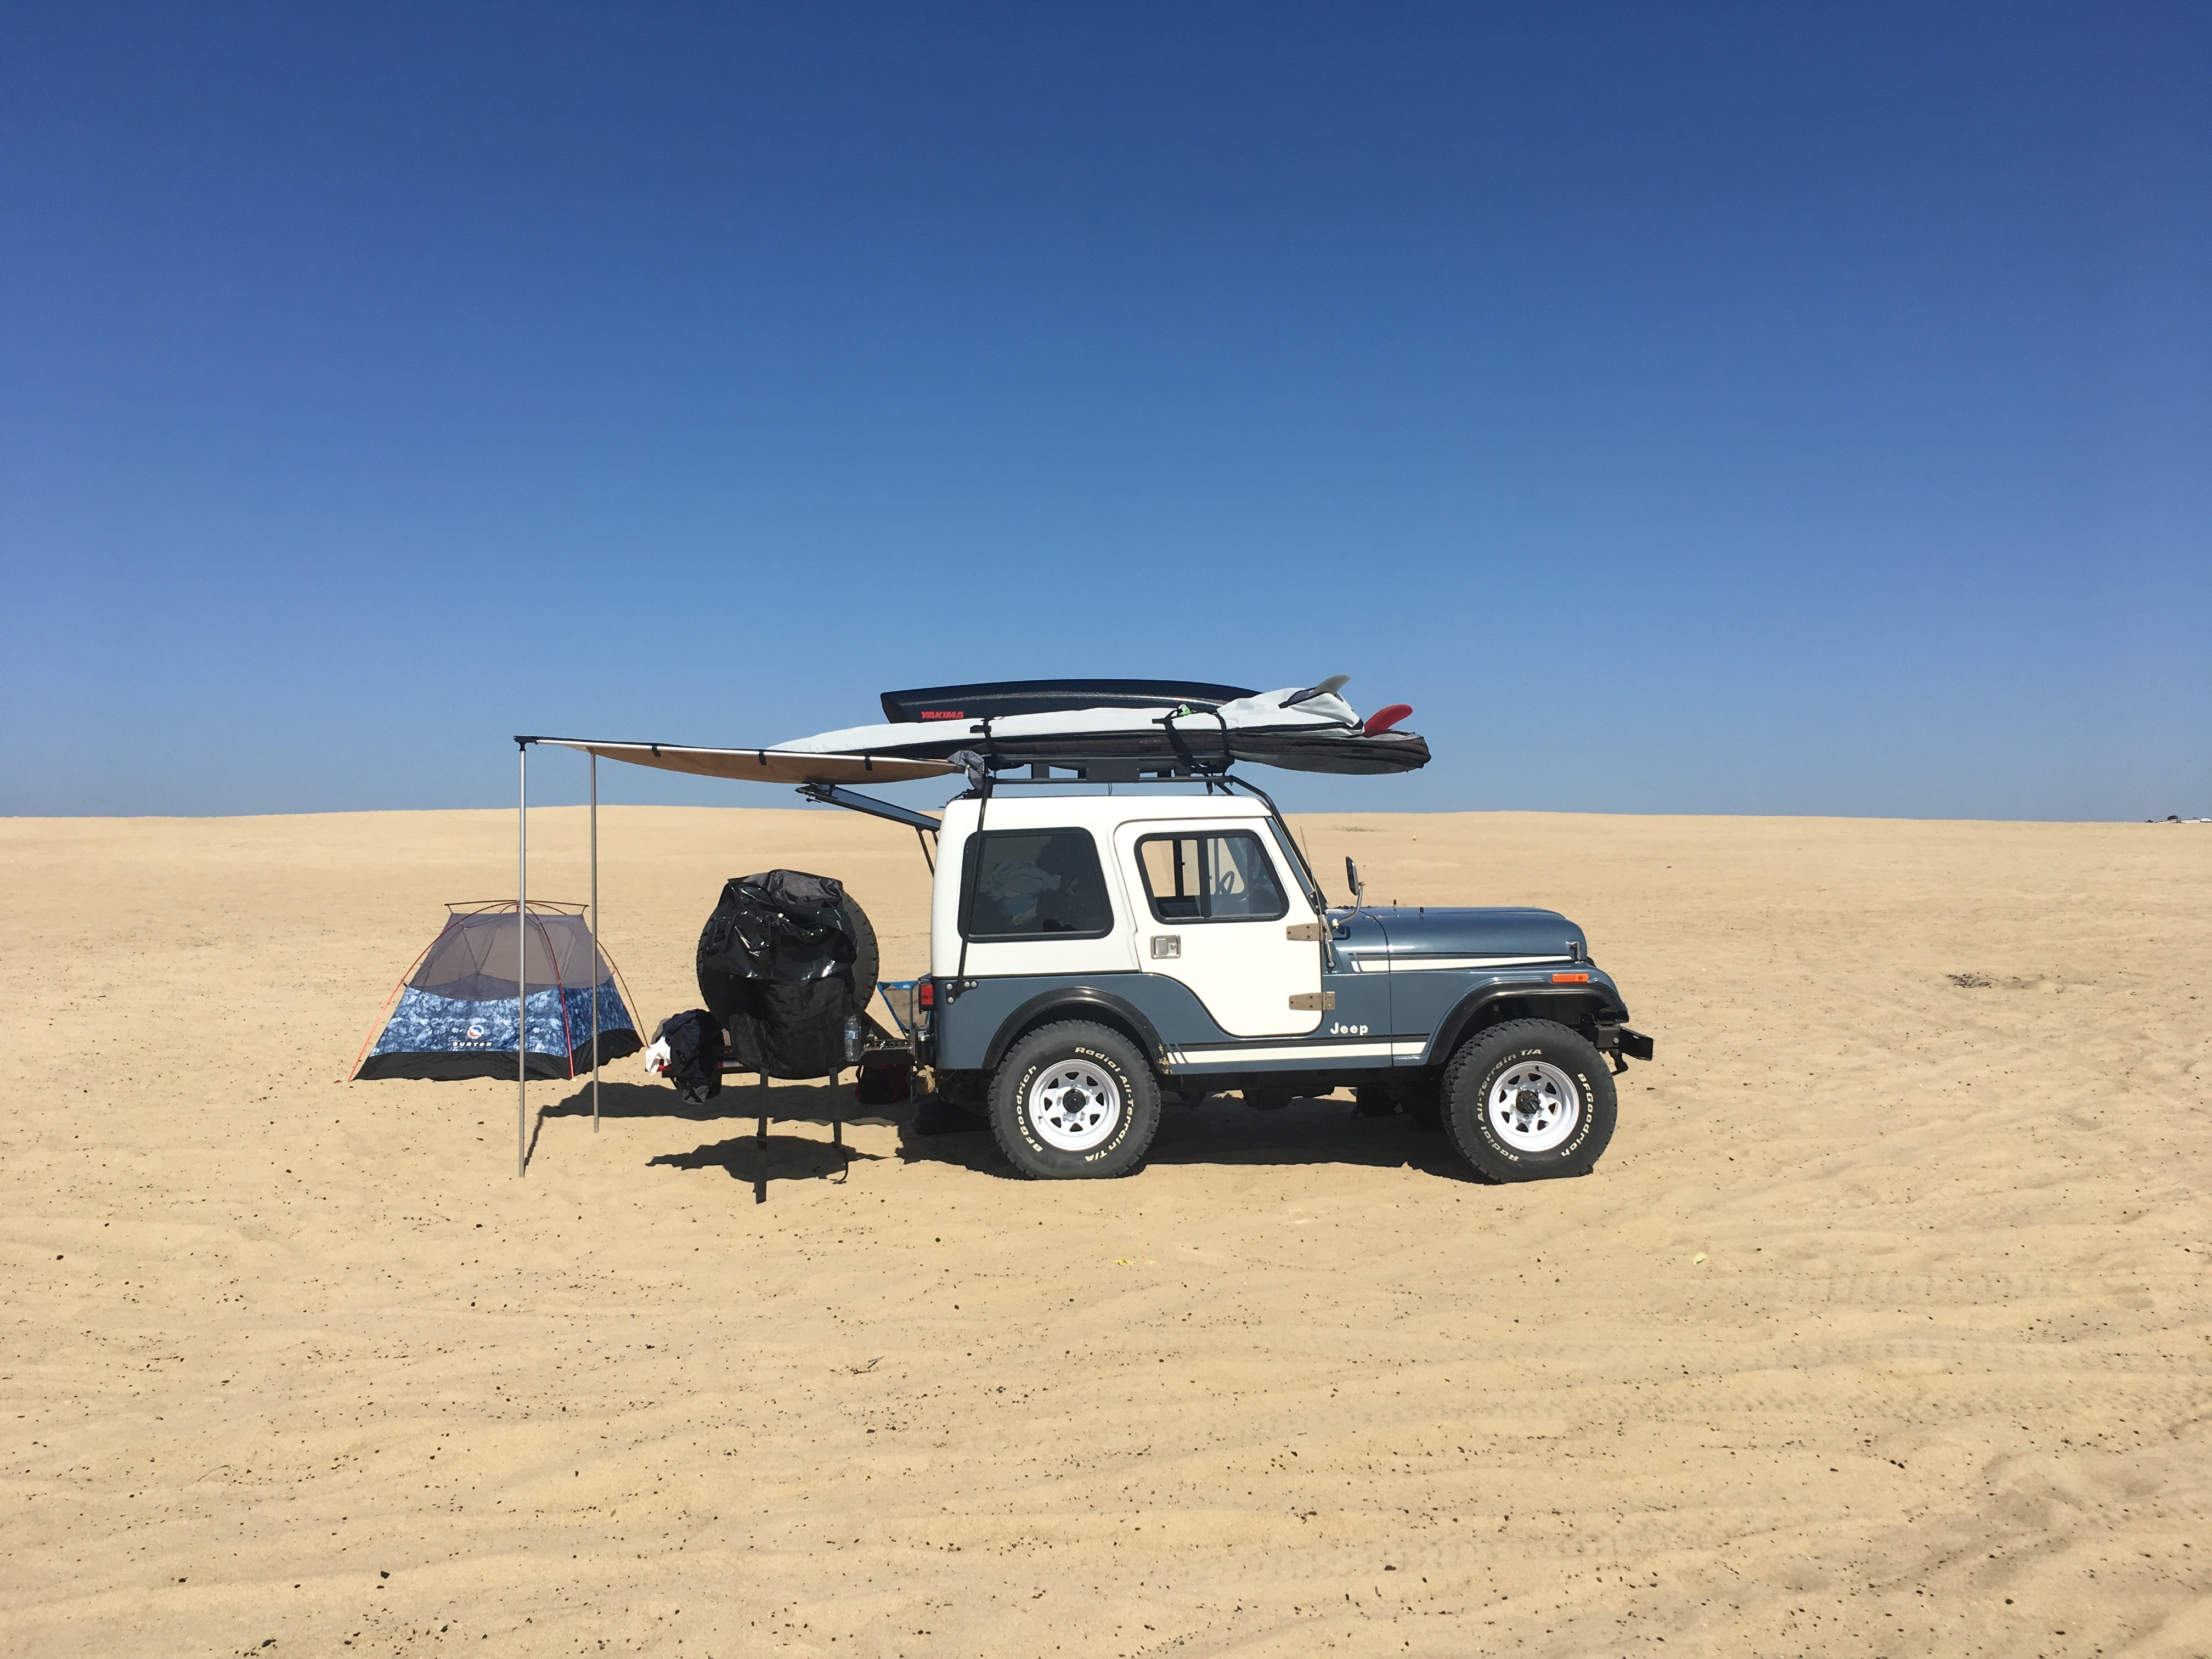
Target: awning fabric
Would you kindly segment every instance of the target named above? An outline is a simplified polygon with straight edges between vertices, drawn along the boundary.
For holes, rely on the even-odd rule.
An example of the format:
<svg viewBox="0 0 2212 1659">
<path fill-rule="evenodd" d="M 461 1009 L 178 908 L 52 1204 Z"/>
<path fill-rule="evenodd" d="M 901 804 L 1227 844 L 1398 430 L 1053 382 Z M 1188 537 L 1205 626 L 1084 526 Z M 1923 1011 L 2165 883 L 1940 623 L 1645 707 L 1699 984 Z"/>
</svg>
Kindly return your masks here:
<svg viewBox="0 0 2212 1659">
<path fill-rule="evenodd" d="M 831 752 L 815 753 L 776 748 L 730 749 L 537 737 L 527 741 L 566 747 L 610 760 L 696 775 L 780 784 L 890 782 L 960 774 L 962 769 L 945 760 Z"/>
</svg>

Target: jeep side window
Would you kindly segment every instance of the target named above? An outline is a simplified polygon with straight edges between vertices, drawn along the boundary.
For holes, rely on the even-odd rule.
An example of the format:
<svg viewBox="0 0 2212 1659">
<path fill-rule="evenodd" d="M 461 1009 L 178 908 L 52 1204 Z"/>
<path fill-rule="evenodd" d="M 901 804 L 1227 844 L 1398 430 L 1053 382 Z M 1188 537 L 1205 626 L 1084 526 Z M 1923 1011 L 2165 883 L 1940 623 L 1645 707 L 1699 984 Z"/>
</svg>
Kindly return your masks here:
<svg viewBox="0 0 2212 1659">
<path fill-rule="evenodd" d="M 1113 930 L 1112 911 L 1093 837 L 1083 829 L 988 832 L 969 837 L 964 858 L 963 915 L 965 937 L 983 940 L 1070 937 L 1100 938 Z"/>
<path fill-rule="evenodd" d="M 1155 918 L 1164 923 L 1217 920 L 1273 920 L 1286 915 L 1289 908 L 1275 872 L 1258 838 L 1249 832 L 1233 832 L 1146 836 L 1137 843 L 1138 860 Z"/>
</svg>

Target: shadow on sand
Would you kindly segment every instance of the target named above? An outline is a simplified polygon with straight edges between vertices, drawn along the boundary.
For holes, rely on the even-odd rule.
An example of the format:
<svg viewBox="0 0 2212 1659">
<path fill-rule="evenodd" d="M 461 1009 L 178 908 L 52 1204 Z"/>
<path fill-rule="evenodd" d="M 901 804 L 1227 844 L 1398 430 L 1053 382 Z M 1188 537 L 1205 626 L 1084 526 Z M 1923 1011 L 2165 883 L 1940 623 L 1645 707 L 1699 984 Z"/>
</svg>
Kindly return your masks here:
<svg viewBox="0 0 2212 1659">
<path fill-rule="evenodd" d="M 1380 1169 L 1405 1167 L 1443 1178 L 1471 1182 L 1474 1176 L 1442 1133 L 1424 1130 L 1410 1116 L 1356 1117 L 1349 1098 L 1297 1098 L 1281 1111 L 1259 1112 L 1235 1095 L 1212 1097 L 1197 1109 L 1170 1103 L 1146 1160 L 1146 1166 L 1208 1164 L 1237 1165 L 1352 1164 Z M 988 1129 L 922 1137 L 915 1132 L 910 1109 L 901 1109 L 899 1157 L 904 1161 L 943 1163 L 1007 1179 L 1019 1179 Z"/>
<path fill-rule="evenodd" d="M 650 1159 L 651 1166 L 687 1170 L 716 1170 L 753 1186 L 756 1202 L 764 1202 L 770 1180 L 842 1180 L 852 1161 L 878 1158 L 841 1144 L 842 1126 L 855 1124 L 896 1127 L 902 1162 L 943 1164 L 1004 1179 L 1019 1179 L 987 1128 L 925 1136 L 916 1132 L 915 1104 L 870 1109 L 854 1105 L 849 1084 L 779 1082 L 763 1093 L 757 1083 L 726 1082 L 720 1096 L 702 1104 L 689 1103 L 672 1087 L 601 1082 L 600 1115 L 607 1120 L 656 1118 L 700 1124 L 745 1125 L 743 1133 Z M 1298 1098 L 1279 1112 L 1257 1112 L 1234 1094 L 1213 1097 L 1197 1109 L 1170 1103 L 1146 1158 L 1146 1165 L 1287 1165 L 1334 1164 L 1381 1169 L 1405 1167 L 1439 1177 L 1469 1182 L 1475 1178 L 1443 1134 L 1424 1130 L 1409 1116 L 1358 1117 L 1346 1097 Z M 545 1121 L 591 1116 L 591 1089 L 586 1081 L 558 1103 L 538 1109 L 530 1139 L 532 1157 Z M 775 1133 L 777 1124 L 814 1126 L 826 1134 Z M 763 1101 L 769 1108 L 770 1133 L 762 1133 L 759 1114 Z"/>
<path fill-rule="evenodd" d="M 750 1124 L 749 1132 L 698 1146 L 692 1152 L 657 1156 L 648 1164 L 690 1170 L 720 1169 L 732 1179 L 751 1183 L 757 1202 L 765 1202 L 769 1180 L 826 1179 L 842 1182 L 852 1161 L 875 1158 L 842 1143 L 842 1130 L 850 1124 L 891 1127 L 912 1117 L 910 1106 L 893 1113 L 854 1105 L 850 1084 L 780 1082 L 765 1090 L 752 1081 L 726 1080 L 721 1094 L 702 1103 L 689 1103 L 672 1087 L 600 1082 L 599 1114 L 604 1120 L 659 1118 L 695 1123 Z M 590 1081 L 583 1080 L 567 1097 L 537 1112 L 528 1151 L 533 1159 L 538 1138 L 547 1120 L 590 1118 L 593 1110 Z M 774 1123 L 812 1124 L 828 1131 L 828 1138 L 769 1133 Z"/>
</svg>

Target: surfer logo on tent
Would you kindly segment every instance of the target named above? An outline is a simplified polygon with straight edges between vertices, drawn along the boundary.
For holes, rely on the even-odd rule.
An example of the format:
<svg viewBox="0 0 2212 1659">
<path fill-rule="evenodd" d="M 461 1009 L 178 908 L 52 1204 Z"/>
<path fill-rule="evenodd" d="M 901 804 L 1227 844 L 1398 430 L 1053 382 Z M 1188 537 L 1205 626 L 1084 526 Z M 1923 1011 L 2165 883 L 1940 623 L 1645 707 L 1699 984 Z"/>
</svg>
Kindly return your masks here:
<svg viewBox="0 0 2212 1659">
<path fill-rule="evenodd" d="M 467 1027 L 466 1035 L 469 1041 L 482 1041 L 485 1036 L 484 1028 L 479 1024 L 472 1023 Z"/>
</svg>

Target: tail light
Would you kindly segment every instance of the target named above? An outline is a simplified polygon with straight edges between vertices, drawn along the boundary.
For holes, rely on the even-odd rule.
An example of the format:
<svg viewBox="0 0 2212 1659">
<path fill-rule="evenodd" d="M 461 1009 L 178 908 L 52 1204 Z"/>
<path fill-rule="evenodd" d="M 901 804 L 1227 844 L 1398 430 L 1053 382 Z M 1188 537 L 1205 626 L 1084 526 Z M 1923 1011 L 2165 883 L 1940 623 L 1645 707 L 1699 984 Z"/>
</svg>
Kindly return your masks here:
<svg viewBox="0 0 2212 1659">
<path fill-rule="evenodd" d="M 918 1007 L 924 1010 L 933 1009 L 936 1001 L 933 978 L 924 978 L 918 984 L 916 989 L 916 1000 Z"/>
</svg>

